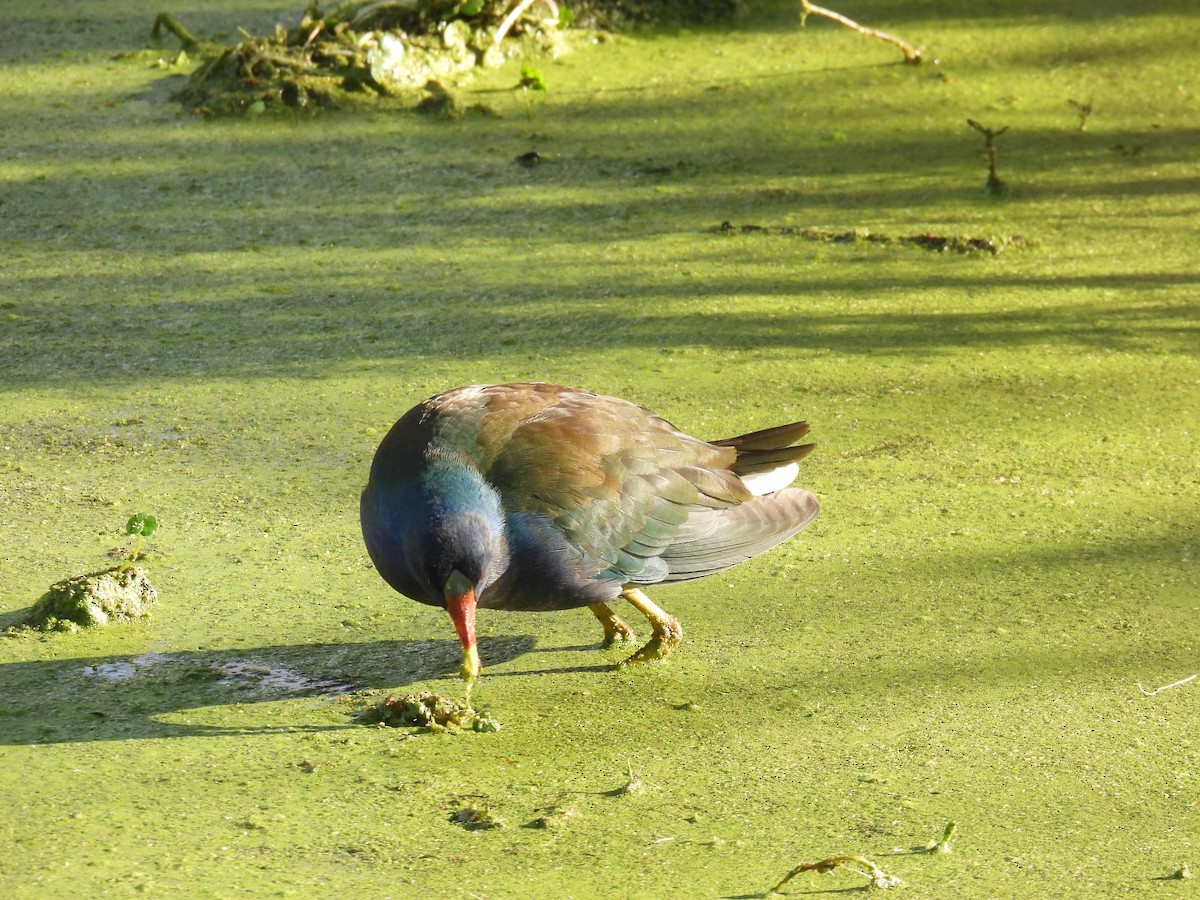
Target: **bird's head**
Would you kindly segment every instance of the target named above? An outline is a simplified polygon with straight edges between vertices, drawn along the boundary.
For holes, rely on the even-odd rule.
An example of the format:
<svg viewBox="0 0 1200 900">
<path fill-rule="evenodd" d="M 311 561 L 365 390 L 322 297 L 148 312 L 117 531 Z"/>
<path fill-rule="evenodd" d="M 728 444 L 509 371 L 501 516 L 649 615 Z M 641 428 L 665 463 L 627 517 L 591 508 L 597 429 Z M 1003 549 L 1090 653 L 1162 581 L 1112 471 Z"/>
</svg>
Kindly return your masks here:
<svg viewBox="0 0 1200 900">
<path fill-rule="evenodd" d="M 465 680 L 472 681 L 480 670 L 475 631 L 476 609 L 480 596 L 494 578 L 492 574 L 495 538 L 485 524 L 472 515 L 466 519 L 450 520 L 434 524 L 443 526 L 434 528 L 430 534 L 431 552 L 417 564 L 424 566 L 424 578 L 431 597 L 446 608 L 453 622 L 464 651 L 462 674 Z"/>
<path fill-rule="evenodd" d="M 476 645 L 475 613 L 480 596 L 503 572 L 508 564 L 503 513 L 498 496 L 474 467 L 452 463 L 427 468 L 423 481 L 428 519 L 424 539 L 410 543 L 410 564 L 419 570 L 430 597 L 444 605 L 452 619 L 463 648 L 462 677 L 470 683 L 477 677 L 481 668 Z"/>
<path fill-rule="evenodd" d="M 479 671 L 475 632 L 475 610 L 482 594 L 509 566 L 503 511 L 497 493 L 468 460 L 434 455 L 424 460 L 421 467 L 382 466 L 374 470 L 362 499 L 362 522 L 368 550 L 381 575 L 402 594 L 425 603 L 448 609 L 464 649 L 463 676 L 470 682 Z"/>
</svg>

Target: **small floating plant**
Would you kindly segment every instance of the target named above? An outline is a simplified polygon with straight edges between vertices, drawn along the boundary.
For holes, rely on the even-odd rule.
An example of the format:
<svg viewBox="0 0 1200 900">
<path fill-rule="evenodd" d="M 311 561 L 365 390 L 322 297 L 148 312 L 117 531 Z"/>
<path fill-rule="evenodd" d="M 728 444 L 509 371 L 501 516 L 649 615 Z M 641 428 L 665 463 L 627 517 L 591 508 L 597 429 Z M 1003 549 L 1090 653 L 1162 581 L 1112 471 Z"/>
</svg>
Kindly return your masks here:
<svg viewBox="0 0 1200 900">
<path fill-rule="evenodd" d="M 117 565 L 100 571 L 72 576 L 54 583 L 34 604 L 23 625 L 31 630 L 71 632 L 84 628 L 104 626 L 115 620 L 130 620 L 149 616 L 152 606 L 157 602 L 157 594 L 144 569 L 136 564 L 142 555 L 143 542 L 158 530 L 158 521 L 155 516 L 138 513 L 129 519 L 125 527 L 125 534 L 135 538 L 132 548 L 120 552 Z"/>
<path fill-rule="evenodd" d="M 1008 130 L 1007 126 L 998 130 L 989 129 L 973 119 L 968 119 L 967 124 L 973 129 L 982 135 L 984 139 L 983 155 L 988 165 L 988 176 L 984 188 L 987 193 L 993 195 L 999 195 L 1007 192 L 1007 184 L 997 175 L 997 156 L 994 141 Z"/>
<path fill-rule="evenodd" d="M 485 732 L 495 732 L 500 730 L 501 724 L 491 716 L 474 708 L 469 699 L 457 700 L 431 692 L 416 692 L 397 697 L 390 696 L 365 712 L 361 717 L 361 721 L 382 726 L 399 727 L 415 727 L 430 732 L 464 731 Z"/>
</svg>

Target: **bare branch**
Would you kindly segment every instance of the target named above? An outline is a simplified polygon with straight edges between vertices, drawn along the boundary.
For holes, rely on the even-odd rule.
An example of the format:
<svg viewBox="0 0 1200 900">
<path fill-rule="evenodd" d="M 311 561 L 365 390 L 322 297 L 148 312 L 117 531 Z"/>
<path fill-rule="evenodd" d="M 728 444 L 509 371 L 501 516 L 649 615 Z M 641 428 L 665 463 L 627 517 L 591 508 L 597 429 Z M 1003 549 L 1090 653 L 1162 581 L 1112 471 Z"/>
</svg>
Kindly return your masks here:
<svg viewBox="0 0 1200 900">
<path fill-rule="evenodd" d="M 868 37 L 873 37 L 895 45 L 901 49 L 907 63 L 918 64 L 922 61 L 921 51 L 900 38 L 883 31 L 866 27 L 839 13 L 813 4 L 808 0 L 799 0 L 801 11 L 801 21 L 802 27 L 808 15 L 815 14 L 832 20 Z"/>
<path fill-rule="evenodd" d="M 521 0 L 509 13 L 501 23 L 494 37 L 494 44 L 499 45 L 508 32 L 521 17 L 537 0 Z M 546 0 L 556 17 L 558 13 L 558 5 L 551 0 Z"/>
<path fill-rule="evenodd" d="M 1151 691 L 1147 691 L 1140 682 L 1137 685 L 1140 691 L 1146 696 L 1153 696 L 1159 693 L 1172 688 L 1177 687 L 1190 682 L 1200 677 L 1200 673 L 1190 676 L 1169 684 L 1162 686 Z"/>
</svg>

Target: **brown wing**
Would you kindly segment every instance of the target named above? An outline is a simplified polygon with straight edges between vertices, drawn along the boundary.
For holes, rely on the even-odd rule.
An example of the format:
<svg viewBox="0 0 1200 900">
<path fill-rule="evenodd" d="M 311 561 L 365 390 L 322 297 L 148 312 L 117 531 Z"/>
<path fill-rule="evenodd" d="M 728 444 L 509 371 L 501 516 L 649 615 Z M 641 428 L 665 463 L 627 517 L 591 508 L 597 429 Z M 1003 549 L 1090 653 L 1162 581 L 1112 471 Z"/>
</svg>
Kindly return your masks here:
<svg viewBox="0 0 1200 900">
<path fill-rule="evenodd" d="M 728 508 L 751 499 L 750 493 L 729 468 L 736 457 L 735 451 L 694 439 L 645 409 L 627 401 L 559 387 L 553 403 L 532 402 L 533 414 L 517 421 L 503 443 L 486 436 L 482 441 L 497 450 L 483 474 L 499 491 L 507 510 L 546 517 L 585 561 L 593 576 L 618 578 L 624 583 L 657 582 L 669 574 L 662 556 L 691 515 L 699 510 Z M 518 398 L 510 394 L 497 404 L 504 411 L 506 431 L 509 411 Z M 536 396 L 545 400 L 544 387 Z"/>
<path fill-rule="evenodd" d="M 815 518 L 819 506 L 813 494 L 797 489 L 781 490 L 755 498 L 740 478 L 800 460 L 814 445 L 791 446 L 809 431 L 806 422 L 794 423 L 710 443 L 691 437 L 645 408 L 624 400 L 551 384 L 533 383 L 467 387 L 428 400 L 429 414 L 438 419 L 436 444 L 470 454 L 487 480 L 496 488 L 508 513 L 536 517 L 549 523 L 580 560 L 580 577 L 635 583 L 691 580 L 729 568 L 791 537 Z"/>
</svg>

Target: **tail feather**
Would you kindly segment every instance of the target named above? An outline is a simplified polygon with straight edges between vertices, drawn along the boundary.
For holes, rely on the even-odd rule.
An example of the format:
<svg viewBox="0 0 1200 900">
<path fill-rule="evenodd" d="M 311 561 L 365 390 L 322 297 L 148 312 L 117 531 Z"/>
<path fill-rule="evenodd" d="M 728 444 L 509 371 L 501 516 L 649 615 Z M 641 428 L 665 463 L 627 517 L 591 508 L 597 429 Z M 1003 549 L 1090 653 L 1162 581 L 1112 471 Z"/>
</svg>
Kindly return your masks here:
<svg viewBox="0 0 1200 900">
<path fill-rule="evenodd" d="M 794 444 L 808 433 L 809 425 L 805 420 L 756 431 L 742 435 L 710 442 L 720 446 L 732 446 L 740 450 L 753 450 L 776 449 Z"/>
<path fill-rule="evenodd" d="M 744 435 L 713 441 L 714 445 L 734 448 L 737 455 L 731 469 L 738 475 L 747 475 L 774 470 L 788 464 L 797 462 L 811 452 L 816 445 L 812 443 L 793 446 L 810 431 L 808 423 L 801 421 L 749 433 Z"/>
</svg>

